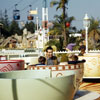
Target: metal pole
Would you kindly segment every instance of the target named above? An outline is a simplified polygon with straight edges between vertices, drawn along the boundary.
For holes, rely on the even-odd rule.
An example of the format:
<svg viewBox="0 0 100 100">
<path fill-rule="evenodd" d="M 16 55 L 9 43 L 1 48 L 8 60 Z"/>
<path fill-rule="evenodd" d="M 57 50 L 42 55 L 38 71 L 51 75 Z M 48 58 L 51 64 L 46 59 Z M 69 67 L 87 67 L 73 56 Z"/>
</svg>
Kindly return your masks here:
<svg viewBox="0 0 100 100">
<path fill-rule="evenodd" d="M 38 17 L 36 17 L 37 29 L 37 33 L 38 31 Z"/>
<path fill-rule="evenodd" d="M 88 27 L 84 28 L 86 29 L 86 53 L 88 53 Z"/>
<path fill-rule="evenodd" d="M 36 17 L 37 28 L 38 38 L 38 57 L 40 52 L 39 47 L 39 38 L 40 40 L 39 35 L 38 24 L 38 17 Z"/>
</svg>

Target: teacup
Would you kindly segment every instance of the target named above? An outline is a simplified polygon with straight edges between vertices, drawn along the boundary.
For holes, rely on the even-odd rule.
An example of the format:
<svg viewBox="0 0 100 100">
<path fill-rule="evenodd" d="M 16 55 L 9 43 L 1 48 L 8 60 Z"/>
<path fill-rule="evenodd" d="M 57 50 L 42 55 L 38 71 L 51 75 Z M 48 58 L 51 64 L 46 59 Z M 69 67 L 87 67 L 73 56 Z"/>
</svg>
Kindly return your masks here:
<svg viewBox="0 0 100 100">
<path fill-rule="evenodd" d="M 7 56 L 0 56 L 0 60 L 7 60 Z"/>
<path fill-rule="evenodd" d="M 0 61 L 0 72 L 5 72 L 15 70 L 23 70 L 24 68 L 24 60 L 3 60 L 5 61 Z"/>
<path fill-rule="evenodd" d="M 52 65 L 48 66 L 28 66 L 28 68 L 26 69 L 31 70 L 41 70 L 50 69 L 52 73 L 52 77 L 57 77 L 66 76 L 70 74 L 70 73 L 74 73 L 76 77 L 76 81 L 75 94 L 76 92 L 77 91 L 79 87 L 81 82 L 82 82 L 84 70 L 84 64 L 82 63 L 77 63 L 79 64 L 74 64 L 60 65 L 54 65 L 50 66 Z"/>
<path fill-rule="evenodd" d="M 85 56 L 79 56 L 80 61 L 81 59 L 85 59 L 86 61 L 84 64 L 84 78 L 91 78 L 96 77 L 100 77 L 100 53 L 89 53 L 87 54 L 83 55 Z"/>
<path fill-rule="evenodd" d="M 71 74 L 67 76 L 57 77 L 52 78 L 51 75 L 51 70 L 22 70 L 20 71 L 1 72 L 0 75 L 0 100 L 73 100 L 75 88 L 75 74 Z"/>
</svg>

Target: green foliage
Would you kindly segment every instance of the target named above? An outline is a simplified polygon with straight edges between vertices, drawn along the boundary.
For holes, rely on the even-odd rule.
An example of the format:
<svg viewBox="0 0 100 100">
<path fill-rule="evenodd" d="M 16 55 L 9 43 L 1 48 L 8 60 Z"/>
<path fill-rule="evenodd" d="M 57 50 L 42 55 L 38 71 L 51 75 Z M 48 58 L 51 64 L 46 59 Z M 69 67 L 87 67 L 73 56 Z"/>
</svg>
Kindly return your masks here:
<svg viewBox="0 0 100 100">
<path fill-rule="evenodd" d="M 6 39 L 9 35 L 10 37 L 10 33 L 7 29 L 1 28 L 1 33 Z"/>
<path fill-rule="evenodd" d="M 0 24 L 1 22 L 3 24 L 3 28 L 1 28 L 1 34 L 6 38 L 12 35 L 19 34 L 17 35 L 22 35 L 22 31 L 24 27 L 21 29 L 20 28 L 18 22 L 20 21 L 14 21 L 14 20 L 10 22 L 9 21 L 7 13 L 7 10 L 5 10 L 5 12 L 4 17 L 0 18 Z M 32 21 L 28 23 L 28 21 L 25 26 L 28 30 L 29 31 L 33 33 L 35 32 L 35 25 Z"/>
<path fill-rule="evenodd" d="M 68 0 L 52 0 L 50 3 L 51 8 L 52 7 L 56 5 L 57 5 L 56 10 L 61 9 L 63 9 L 64 5 L 66 9 L 66 5 L 68 4 Z"/>
<path fill-rule="evenodd" d="M 97 42 L 96 50 L 100 50 L 100 41 L 98 44 Z"/>
<path fill-rule="evenodd" d="M 4 24 L 2 25 L 4 26 L 0 27 L 1 34 L 5 37 L 6 37 L 10 36 L 9 27 L 9 22 L 7 18 L 0 18 L 0 23 Z"/>
<path fill-rule="evenodd" d="M 12 21 L 10 24 L 9 21 L 6 19 L 2 18 L 1 22 L 3 25 L 3 27 L 1 29 L 1 33 L 4 37 L 8 37 L 17 33 L 18 35 L 22 35 L 21 34 L 20 28 L 17 22 L 16 21 Z"/>
<path fill-rule="evenodd" d="M 66 36 L 69 36 L 65 33 L 67 33 L 65 27 L 66 29 L 65 23 L 66 25 L 65 19 L 66 21 L 67 15 L 66 10 L 68 2 L 68 0 L 55 0 L 57 1 L 53 0 L 52 0 L 50 4 L 52 5 L 50 6 L 55 6 L 56 4 L 56 10 L 61 9 L 62 9 L 62 15 L 61 13 L 62 21 L 62 25 L 63 23 L 61 33 L 62 33 L 64 37 L 63 45 L 65 48 L 67 41 L 68 37 Z M 60 27 L 59 26 L 59 28 L 60 28 Z"/>
<path fill-rule="evenodd" d="M 10 32 L 9 27 L 10 24 L 7 13 L 7 10 L 5 8 L 4 16 L 0 18 L 0 23 L 4 24 L 3 25 L 1 28 L 1 33 L 5 38 L 9 36 L 10 36 Z"/>
<path fill-rule="evenodd" d="M 95 49 L 93 50 L 98 49 L 100 48 L 98 44 L 99 44 L 98 41 L 100 40 L 99 36 L 100 38 L 100 28 L 99 30 L 100 20 L 99 19 L 95 19 L 92 17 L 91 17 L 89 31 L 89 36 L 88 40 L 90 41 L 88 41 L 89 45 L 89 49 L 91 50 Z"/>
<path fill-rule="evenodd" d="M 29 32 L 30 31 L 32 33 L 36 32 L 35 31 L 35 25 L 32 21 L 30 22 L 28 24 L 28 21 L 25 25 L 25 26 Z"/>
<path fill-rule="evenodd" d="M 99 19 L 95 19 L 92 17 L 91 16 L 90 23 L 89 32 L 98 28 L 100 23 L 100 20 Z"/>
<path fill-rule="evenodd" d="M 9 28 L 10 26 L 10 35 L 15 35 L 17 33 L 19 35 L 21 35 L 21 31 L 17 22 L 13 20 L 10 25 Z"/>
<path fill-rule="evenodd" d="M 68 54 L 58 54 L 56 55 L 59 59 L 60 57 L 60 62 L 67 62 L 68 60 Z"/>
<path fill-rule="evenodd" d="M 56 46 L 58 51 L 61 51 L 62 49 L 62 45 L 63 43 L 61 37 L 59 40 L 53 39 L 46 43 L 48 44 L 45 45 L 54 46 L 55 45 Z"/>
<path fill-rule="evenodd" d="M 59 35 L 63 37 L 60 37 L 59 42 L 59 48 L 57 45 L 58 50 L 62 51 L 64 46 L 63 45 L 64 39 L 64 35 L 62 33 L 64 28 L 63 21 L 63 17 L 61 16 L 55 15 L 54 19 L 55 17 L 55 20 L 53 22 L 53 26 L 51 30 L 50 30 L 48 34 L 56 37 L 58 35 L 59 37 Z M 66 27 L 66 32 L 67 40 L 68 42 L 66 43 L 76 43 L 76 39 L 77 41 L 76 37 L 69 37 L 69 34 L 75 33 L 77 31 L 76 27 L 72 27 L 70 24 L 70 27 Z M 68 18 L 64 21 L 69 22 L 70 22 L 71 25 L 71 23 L 75 18 L 73 16 L 71 17 L 66 17 Z"/>
</svg>

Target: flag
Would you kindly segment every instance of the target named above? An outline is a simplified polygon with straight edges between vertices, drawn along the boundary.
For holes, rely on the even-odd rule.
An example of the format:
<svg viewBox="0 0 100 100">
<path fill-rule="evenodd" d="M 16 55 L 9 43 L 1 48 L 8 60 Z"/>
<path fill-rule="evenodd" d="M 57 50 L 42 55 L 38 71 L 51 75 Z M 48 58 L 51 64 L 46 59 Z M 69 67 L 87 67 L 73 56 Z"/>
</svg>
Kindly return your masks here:
<svg viewBox="0 0 100 100">
<path fill-rule="evenodd" d="M 38 13 L 37 10 L 32 10 L 28 12 L 31 14 L 37 14 Z"/>
</svg>

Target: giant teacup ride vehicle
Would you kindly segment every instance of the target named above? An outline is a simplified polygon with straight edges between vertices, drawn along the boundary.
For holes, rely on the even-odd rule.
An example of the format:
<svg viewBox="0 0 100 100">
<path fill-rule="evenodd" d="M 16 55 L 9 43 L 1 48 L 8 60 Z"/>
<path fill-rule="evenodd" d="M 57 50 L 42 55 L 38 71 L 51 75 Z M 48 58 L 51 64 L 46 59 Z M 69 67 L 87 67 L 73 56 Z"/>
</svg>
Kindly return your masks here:
<svg viewBox="0 0 100 100">
<path fill-rule="evenodd" d="M 0 71 L 1 71 L 0 73 L 1 78 L 5 79 L 5 78 L 9 78 L 10 79 L 11 77 L 11 82 L 13 78 L 17 80 L 18 77 L 18 79 L 20 78 L 32 78 L 32 77 L 37 78 L 37 75 L 42 76 L 40 73 L 37 72 L 40 71 L 38 72 L 44 71 L 43 72 L 45 71 L 45 73 L 48 73 L 48 71 L 50 71 L 50 75 L 52 78 L 52 79 L 56 78 L 54 79 L 61 77 L 65 77 L 70 75 L 75 74 L 75 76 L 71 82 L 70 84 L 74 84 L 71 86 L 74 86 L 74 90 L 70 91 L 72 92 L 71 95 L 69 93 L 68 95 L 70 95 L 70 98 L 69 100 L 73 100 L 72 99 L 74 96 L 76 92 L 77 91 L 81 81 L 82 81 L 83 74 L 84 68 L 84 64 L 82 63 L 73 64 L 61 65 L 45 66 L 28 66 L 27 70 L 28 68 L 28 70 L 33 70 L 35 72 L 32 74 L 31 71 L 30 72 L 26 71 L 24 74 L 24 69 L 23 67 L 24 63 L 23 61 L 25 60 L 2 60 L 4 61 L 0 61 L 0 64 L 3 65 Z M 69 98 L 69 96 L 65 97 L 67 96 L 62 97 L 62 95 L 60 99 L 56 99 L 59 100 L 67 100 L 64 98 Z M 70 90 L 70 87 L 68 86 L 67 85 L 66 89 Z M 27 76 L 29 75 L 31 74 L 34 75 L 31 77 L 31 76 L 29 77 Z M 1 84 L 2 87 L 2 84 L 6 84 L 6 79 L 5 81 L 5 82 Z M 26 75 L 26 73 L 29 74 L 26 76 L 25 77 L 22 75 Z M 51 96 L 51 97 L 55 98 L 55 96 L 53 97 L 52 93 Z M 48 77 L 48 75 L 47 74 L 44 76 Z M 69 79 L 69 83 L 70 81 L 72 79 Z M 18 70 L 22 70 L 21 71 L 17 71 Z M 36 100 L 40 100 L 39 98 Z M 20 93 L 20 92 L 21 91 L 17 92 Z M 67 84 L 64 86 L 65 87 Z M 40 97 L 42 98 L 41 95 Z M 0 97 L 3 98 L 5 97 Z M 15 71 L 13 70 L 17 70 Z M 61 88 L 63 88 L 62 86 Z M 71 89 L 73 89 L 72 87 Z M 66 91 L 65 89 L 64 91 Z"/>
<path fill-rule="evenodd" d="M 91 53 L 84 54 L 84 56 L 79 56 L 80 61 L 81 59 L 85 59 L 86 61 L 84 64 L 84 79 L 99 79 L 100 77 L 100 53 L 93 53 L 95 52 Z"/>
<path fill-rule="evenodd" d="M 79 87 L 81 82 L 82 82 L 84 71 L 84 62 L 80 62 L 80 63 L 71 64 L 61 65 L 55 65 L 45 66 L 47 65 L 43 66 L 39 66 L 29 65 L 27 69 L 28 70 L 37 70 L 35 71 L 40 70 L 51 70 L 52 76 L 53 77 L 57 77 L 66 76 L 66 75 L 74 73 L 76 78 L 75 81 L 76 85 L 75 83 L 75 88 L 74 95 L 76 93 Z"/>
<path fill-rule="evenodd" d="M 73 100 L 74 96 L 75 88 L 75 74 L 73 74 L 71 73 L 65 76 L 59 77 L 52 77 L 52 75 L 51 70 L 22 70 L 20 71 L 16 71 L 4 72 L 0 72 L 0 90 L 1 88 L 0 95 L 0 100 Z"/>
<path fill-rule="evenodd" d="M 24 70 L 25 61 L 23 60 L 0 60 L 0 72 L 5 72 L 17 70 Z"/>
</svg>

